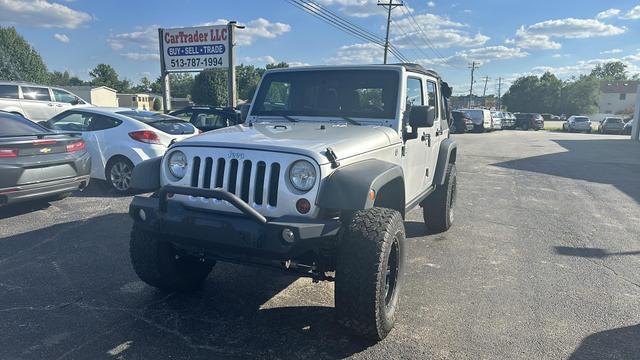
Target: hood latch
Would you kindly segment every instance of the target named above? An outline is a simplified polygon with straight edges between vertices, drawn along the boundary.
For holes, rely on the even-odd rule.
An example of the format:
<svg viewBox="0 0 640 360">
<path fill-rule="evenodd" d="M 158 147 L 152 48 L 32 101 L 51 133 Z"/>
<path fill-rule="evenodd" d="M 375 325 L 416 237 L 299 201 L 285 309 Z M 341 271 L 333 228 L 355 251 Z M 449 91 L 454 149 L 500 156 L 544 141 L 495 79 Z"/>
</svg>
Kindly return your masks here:
<svg viewBox="0 0 640 360">
<path fill-rule="evenodd" d="M 332 166 L 333 170 L 334 169 L 340 166 L 340 164 L 337 160 L 337 157 L 334 151 L 331 147 L 327 147 L 326 150 L 325 155 L 330 162 Z"/>
</svg>

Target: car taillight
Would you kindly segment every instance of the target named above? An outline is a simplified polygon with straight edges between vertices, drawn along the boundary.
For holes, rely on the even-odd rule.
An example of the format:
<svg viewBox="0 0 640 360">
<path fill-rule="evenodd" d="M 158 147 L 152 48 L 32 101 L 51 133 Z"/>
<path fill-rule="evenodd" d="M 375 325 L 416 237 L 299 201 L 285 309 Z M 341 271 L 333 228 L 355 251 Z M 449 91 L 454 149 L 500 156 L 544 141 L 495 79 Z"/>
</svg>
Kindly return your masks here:
<svg viewBox="0 0 640 360">
<path fill-rule="evenodd" d="M 129 135 L 131 138 L 137 141 L 149 144 L 161 144 L 159 136 L 154 132 L 152 131 L 144 130 L 142 131 L 138 131 L 130 132 Z"/>
<path fill-rule="evenodd" d="M 86 148 L 85 143 L 83 140 L 82 140 L 69 144 L 66 145 L 66 151 L 69 152 L 75 152 L 83 150 Z"/>
<path fill-rule="evenodd" d="M 18 155 L 18 149 L 4 149 L 0 148 L 0 158 L 10 158 L 17 157 Z"/>
</svg>

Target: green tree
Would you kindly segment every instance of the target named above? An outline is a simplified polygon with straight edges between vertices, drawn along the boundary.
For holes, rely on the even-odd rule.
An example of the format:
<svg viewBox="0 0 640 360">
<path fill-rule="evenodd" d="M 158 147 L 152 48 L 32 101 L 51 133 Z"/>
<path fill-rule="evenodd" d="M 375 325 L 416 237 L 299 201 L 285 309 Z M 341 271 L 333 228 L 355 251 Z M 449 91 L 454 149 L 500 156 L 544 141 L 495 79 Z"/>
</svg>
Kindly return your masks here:
<svg viewBox="0 0 640 360">
<path fill-rule="evenodd" d="M 224 106 L 227 102 L 227 72 L 223 70 L 213 69 L 209 69 L 203 71 L 196 76 L 195 76 L 191 93 L 193 101 L 197 104 L 203 105 Z"/>
<path fill-rule="evenodd" d="M 190 95 L 194 82 L 194 78 L 191 74 L 187 73 L 178 73 L 174 74 L 170 74 L 171 97 L 186 98 Z M 157 84 L 161 86 L 161 83 Z"/>
<path fill-rule="evenodd" d="M 153 110 L 156 111 L 160 111 L 162 109 L 162 105 L 161 101 L 159 97 L 155 97 L 153 103 Z"/>
<path fill-rule="evenodd" d="M 238 95 L 239 99 L 250 101 L 252 100 L 258 84 L 265 70 L 251 65 L 246 66 L 241 64 L 242 65 L 236 66 L 236 78 L 238 90 Z"/>
<path fill-rule="evenodd" d="M 16 31 L 14 27 L 0 27 L 0 79 L 4 80 L 21 81 L 25 81 L 39 83 L 46 83 L 48 76 L 47 68 L 43 60 L 37 51 Z"/>
<path fill-rule="evenodd" d="M 143 93 L 150 92 L 152 89 L 152 84 L 150 80 L 145 76 L 140 79 L 139 84 L 133 87 L 132 86 L 132 91 L 138 93 Z"/>
<path fill-rule="evenodd" d="M 598 92 L 599 80 L 592 76 L 588 76 L 582 75 L 577 79 L 565 82 L 562 91 L 561 103 L 560 105 L 561 113 L 572 115 L 589 114 L 595 112 L 597 108 Z"/>
<path fill-rule="evenodd" d="M 613 62 L 608 62 L 603 65 L 599 64 L 591 71 L 590 75 L 595 78 L 601 80 L 628 80 L 627 69 L 626 71 L 627 65 L 620 61 L 611 61 Z"/>
<path fill-rule="evenodd" d="M 49 74 L 48 85 L 63 86 L 78 86 L 83 85 L 86 83 L 80 79 L 76 76 L 71 76 L 68 71 L 61 72 L 59 71 L 55 71 L 50 73 Z"/>
<path fill-rule="evenodd" d="M 503 103 L 509 110 L 513 112 L 517 111 L 522 112 L 534 112 L 539 111 L 538 108 L 540 81 L 537 76 L 532 75 L 530 76 L 524 76 L 515 80 L 503 97 Z"/>
<path fill-rule="evenodd" d="M 285 62 L 282 62 L 278 63 L 274 63 L 268 64 L 266 65 L 266 69 L 283 68 L 288 68 L 289 66 L 289 64 Z"/>
<path fill-rule="evenodd" d="M 125 79 L 123 80 L 119 80 L 118 75 L 116 71 L 111 65 L 105 64 L 98 64 L 94 69 L 90 71 L 89 75 L 93 78 L 91 81 L 91 85 L 98 86 L 106 86 L 114 89 L 120 92 L 127 92 L 131 90 L 131 85 L 129 81 Z"/>
</svg>

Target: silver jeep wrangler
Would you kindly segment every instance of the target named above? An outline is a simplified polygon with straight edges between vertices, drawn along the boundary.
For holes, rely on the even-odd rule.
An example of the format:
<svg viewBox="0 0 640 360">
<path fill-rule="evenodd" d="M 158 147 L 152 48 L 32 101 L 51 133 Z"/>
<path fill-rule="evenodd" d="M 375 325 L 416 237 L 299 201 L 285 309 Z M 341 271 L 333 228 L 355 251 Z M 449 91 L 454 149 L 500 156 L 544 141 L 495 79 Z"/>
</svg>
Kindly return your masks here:
<svg viewBox="0 0 640 360">
<path fill-rule="evenodd" d="M 449 138 L 447 100 L 452 90 L 436 73 L 413 64 L 286 68 L 266 71 L 243 124 L 213 131 L 173 144 L 162 158 L 146 161 L 135 167 L 132 183 L 133 188 L 153 192 L 152 196 L 136 196 L 130 206 L 130 215 L 134 220 L 130 244 L 131 261 L 138 276 L 149 285 L 168 291 L 186 291 L 198 288 L 218 261 L 223 261 L 282 269 L 318 281 L 335 281 L 335 301 L 337 320 L 358 334 L 376 340 L 384 339 L 394 325 L 406 255 L 403 217 L 415 206 L 422 206 L 426 226 L 433 231 L 446 231 L 452 224 L 456 190 L 456 143 Z"/>
</svg>

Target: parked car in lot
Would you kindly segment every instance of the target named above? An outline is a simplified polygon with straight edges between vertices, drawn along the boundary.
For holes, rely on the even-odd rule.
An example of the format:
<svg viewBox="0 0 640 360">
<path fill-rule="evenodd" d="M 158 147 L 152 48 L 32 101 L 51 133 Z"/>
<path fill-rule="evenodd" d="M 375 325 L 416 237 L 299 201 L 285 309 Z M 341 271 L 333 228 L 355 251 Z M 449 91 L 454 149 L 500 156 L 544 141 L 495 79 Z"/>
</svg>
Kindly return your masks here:
<svg viewBox="0 0 640 360">
<path fill-rule="evenodd" d="M 625 125 L 621 117 L 605 117 L 600 124 L 599 128 L 599 132 L 602 134 L 612 133 L 613 134 L 622 134 Z"/>
<path fill-rule="evenodd" d="M 92 106 L 76 95 L 60 88 L 14 82 L 0 82 L 0 110 L 20 115 L 32 121 L 38 121 L 47 120 L 60 113 L 70 108 Z"/>
<path fill-rule="evenodd" d="M 490 110 L 485 109 L 459 109 L 459 111 L 463 111 L 468 114 L 471 118 L 473 122 L 474 126 L 474 131 L 478 132 L 482 132 L 489 131 L 493 130 L 493 121 Z"/>
<path fill-rule="evenodd" d="M 239 124 L 240 122 L 240 111 L 230 108 L 206 106 L 191 106 L 178 110 L 174 111 L 168 114 L 182 119 L 188 121 L 201 131 L 205 132 Z"/>
<path fill-rule="evenodd" d="M 515 127 L 525 130 L 533 129 L 537 131 L 544 128 L 544 119 L 540 114 L 536 113 L 516 113 L 516 121 Z"/>
<path fill-rule="evenodd" d="M 632 120 L 627 121 L 624 126 L 622 132 L 622 134 L 629 135 L 631 135 L 633 126 L 635 122 L 635 119 L 630 119 Z"/>
<path fill-rule="evenodd" d="M 43 198 L 51 200 L 58 200 L 70 195 L 74 191 L 83 189 L 88 185 L 90 178 L 91 158 L 85 147 L 85 143 L 79 134 L 53 132 L 18 115 L 0 111 L 0 206 L 15 202 Z"/>
<path fill-rule="evenodd" d="M 592 124 L 588 116 L 577 116 L 573 115 L 575 116 L 570 116 L 567 120 L 563 125 L 563 130 L 570 132 L 581 132 L 590 133 L 592 130 Z"/>
<path fill-rule="evenodd" d="M 474 126 L 472 118 L 466 112 L 458 110 L 452 111 L 453 122 L 452 131 L 458 133 L 463 133 L 474 130 Z"/>
<path fill-rule="evenodd" d="M 503 113 L 502 122 L 502 129 L 514 129 L 516 124 L 516 119 L 515 115 L 509 112 L 501 112 Z"/>
<path fill-rule="evenodd" d="M 493 121 L 493 129 L 500 130 L 502 130 L 502 124 L 503 116 L 504 116 L 502 112 L 496 111 L 492 111 L 491 114 Z"/>
<path fill-rule="evenodd" d="M 91 177 L 98 179 L 105 180 L 116 193 L 126 194 L 130 189 L 131 174 L 135 165 L 145 160 L 162 156 L 170 144 L 197 134 L 197 129 L 190 123 L 175 117 L 147 111 L 142 111 L 123 108 L 88 107 L 68 110 L 43 123 L 45 127 L 57 131 L 69 131 L 80 132 L 92 157 Z"/>
</svg>

